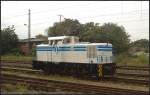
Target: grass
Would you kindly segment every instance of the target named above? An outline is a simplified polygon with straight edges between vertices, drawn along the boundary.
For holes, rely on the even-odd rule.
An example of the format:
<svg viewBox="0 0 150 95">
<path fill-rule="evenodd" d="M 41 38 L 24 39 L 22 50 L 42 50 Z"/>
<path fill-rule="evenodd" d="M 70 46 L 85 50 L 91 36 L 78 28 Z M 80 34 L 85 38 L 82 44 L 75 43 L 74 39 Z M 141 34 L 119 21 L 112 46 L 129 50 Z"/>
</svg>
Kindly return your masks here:
<svg viewBox="0 0 150 95">
<path fill-rule="evenodd" d="M 126 54 L 121 54 L 117 56 L 115 61 L 117 64 L 118 65 L 127 65 L 140 66 L 148 66 L 149 64 L 149 56 L 147 56 L 147 55 L 143 53 L 139 55 L 130 56 Z"/>
<path fill-rule="evenodd" d="M 12 84 L 4 83 L 6 84 L 3 83 L 1 87 L 2 87 L 1 90 L 3 92 L 23 92 L 21 93 L 26 92 L 28 91 L 28 85 L 26 84 L 20 84 L 18 83 L 14 85 Z"/>
<path fill-rule="evenodd" d="M 32 61 L 32 58 L 34 58 L 30 56 L 26 56 L 20 55 L 19 56 L 13 55 L 2 55 L 1 58 L 1 60 L 5 60 L 8 61 L 6 60 L 11 61 Z"/>
</svg>

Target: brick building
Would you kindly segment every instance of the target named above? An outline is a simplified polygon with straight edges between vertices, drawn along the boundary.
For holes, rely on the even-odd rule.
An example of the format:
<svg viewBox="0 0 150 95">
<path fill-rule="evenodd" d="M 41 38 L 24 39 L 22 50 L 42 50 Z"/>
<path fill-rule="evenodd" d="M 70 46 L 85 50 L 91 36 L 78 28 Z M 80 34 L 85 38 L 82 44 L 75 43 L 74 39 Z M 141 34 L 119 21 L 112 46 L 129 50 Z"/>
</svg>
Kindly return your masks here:
<svg viewBox="0 0 150 95">
<path fill-rule="evenodd" d="M 29 53 L 28 43 L 28 39 L 22 39 L 24 40 L 20 40 L 18 43 L 18 48 L 20 48 L 22 53 L 26 55 L 27 54 Z M 32 38 L 30 39 L 30 43 L 31 47 L 30 50 L 31 52 L 32 48 L 35 48 L 36 46 L 37 45 L 45 42 L 45 40 L 43 39 Z"/>
</svg>

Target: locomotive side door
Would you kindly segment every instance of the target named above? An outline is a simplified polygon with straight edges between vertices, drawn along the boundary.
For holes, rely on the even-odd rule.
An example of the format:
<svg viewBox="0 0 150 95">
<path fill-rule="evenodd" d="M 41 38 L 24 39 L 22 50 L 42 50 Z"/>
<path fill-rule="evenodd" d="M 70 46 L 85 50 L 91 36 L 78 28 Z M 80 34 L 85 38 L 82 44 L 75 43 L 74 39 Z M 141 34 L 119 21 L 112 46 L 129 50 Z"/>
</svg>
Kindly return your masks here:
<svg viewBox="0 0 150 95">
<path fill-rule="evenodd" d="M 87 58 L 89 58 L 89 63 L 95 63 L 96 62 L 95 59 L 97 56 L 97 51 L 96 46 L 90 45 L 92 46 L 87 46 Z"/>
<path fill-rule="evenodd" d="M 58 44 L 59 40 L 55 40 L 53 46 L 52 54 L 51 57 L 52 55 L 52 59 L 56 65 L 57 64 L 60 62 L 60 56 L 59 49 L 59 45 Z"/>
</svg>

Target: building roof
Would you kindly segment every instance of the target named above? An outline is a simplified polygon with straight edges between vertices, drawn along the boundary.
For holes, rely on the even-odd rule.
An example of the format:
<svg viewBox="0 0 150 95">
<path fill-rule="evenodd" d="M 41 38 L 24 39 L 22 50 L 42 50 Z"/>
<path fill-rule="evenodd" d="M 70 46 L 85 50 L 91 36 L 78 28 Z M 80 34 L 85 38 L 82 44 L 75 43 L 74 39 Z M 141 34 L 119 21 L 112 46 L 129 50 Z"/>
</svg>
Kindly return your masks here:
<svg viewBox="0 0 150 95">
<path fill-rule="evenodd" d="M 42 42 L 46 40 L 43 39 L 35 38 L 31 38 L 30 41 L 33 42 Z M 20 42 L 28 42 L 28 39 L 22 39 L 20 40 L 18 41 Z"/>
</svg>

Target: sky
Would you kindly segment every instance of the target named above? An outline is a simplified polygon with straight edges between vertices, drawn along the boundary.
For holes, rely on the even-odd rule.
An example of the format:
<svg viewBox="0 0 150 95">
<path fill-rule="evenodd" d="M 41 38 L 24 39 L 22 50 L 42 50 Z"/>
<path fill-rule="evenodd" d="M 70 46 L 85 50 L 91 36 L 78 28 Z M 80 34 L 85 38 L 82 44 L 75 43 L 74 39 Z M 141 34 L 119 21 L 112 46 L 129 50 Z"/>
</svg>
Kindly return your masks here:
<svg viewBox="0 0 150 95">
<path fill-rule="evenodd" d="M 149 1 L 1 1 L 1 27 L 2 29 L 8 27 L 6 26 L 14 25 L 16 30 L 15 29 L 15 33 L 18 35 L 19 39 L 24 39 L 28 38 L 28 27 L 23 24 L 28 24 L 28 11 L 30 8 L 31 12 L 31 36 L 33 39 L 36 35 L 41 34 L 46 35 L 46 29 L 49 27 L 53 26 L 54 23 L 59 21 L 60 20 L 58 15 L 64 15 L 62 16 L 62 20 L 63 22 L 64 18 L 77 19 L 80 23 L 85 24 L 83 23 L 93 22 L 98 23 L 102 25 L 109 22 L 115 23 L 120 26 L 124 26 L 124 27 L 126 31 L 130 36 L 131 41 L 133 41 L 141 39 L 149 39 Z"/>
</svg>

